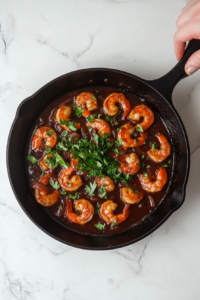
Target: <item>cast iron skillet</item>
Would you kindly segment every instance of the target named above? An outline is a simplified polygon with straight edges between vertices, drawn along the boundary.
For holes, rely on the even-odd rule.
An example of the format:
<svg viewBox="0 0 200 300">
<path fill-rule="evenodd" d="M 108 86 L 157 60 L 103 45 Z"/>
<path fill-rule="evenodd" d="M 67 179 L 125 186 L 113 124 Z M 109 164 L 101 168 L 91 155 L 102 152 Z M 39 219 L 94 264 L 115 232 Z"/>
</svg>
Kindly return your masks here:
<svg viewBox="0 0 200 300">
<path fill-rule="evenodd" d="M 122 247 L 136 242 L 150 234 L 160 226 L 176 210 L 183 204 L 185 196 L 185 190 L 188 177 L 190 160 L 188 139 L 182 122 L 178 114 L 173 106 L 171 97 L 174 86 L 183 78 L 187 76 L 184 70 L 184 66 L 191 54 L 200 49 L 200 40 L 192 40 L 188 45 L 183 58 L 177 64 L 171 71 L 161 78 L 151 81 L 145 80 L 131 74 L 117 70 L 98 68 L 80 70 L 66 74 L 54 80 L 47 84 L 30 97 L 24 100 L 19 106 L 9 134 L 7 148 L 7 166 L 8 174 L 13 191 L 19 203 L 26 214 L 39 228 L 52 237 L 63 243 L 76 247 L 84 249 L 97 250 L 104 250 Z M 99 86 L 120 88 L 133 93 L 145 99 L 162 117 L 170 135 L 173 146 L 174 155 L 173 160 L 172 182 L 166 196 L 154 212 L 144 221 L 139 225 L 120 234 L 104 237 L 84 235 L 68 230 L 48 216 L 36 201 L 30 189 L 27 176 L 25 163 L 27 138 L 30 132 L 31 127 L 40 113 L 51 103 L 68 92 L 82 88 L 92 87 L 90 86 Z"/>
</svg>

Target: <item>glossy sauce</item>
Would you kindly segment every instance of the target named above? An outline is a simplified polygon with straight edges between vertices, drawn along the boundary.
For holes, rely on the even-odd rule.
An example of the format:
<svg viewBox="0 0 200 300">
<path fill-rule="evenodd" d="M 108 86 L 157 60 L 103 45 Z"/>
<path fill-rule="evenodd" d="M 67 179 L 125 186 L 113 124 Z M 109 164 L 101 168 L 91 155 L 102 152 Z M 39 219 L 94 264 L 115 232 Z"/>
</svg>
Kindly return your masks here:
<svg viewBox="0 0 200 300">
<path fill-rule="evenodd" d="M 168 182 L 160 192 L 154 193 L 149 193 L 144 190 L 144 198 L 137 204 L 131 205 L 129 217 L 122 223 L 111 228 L 111 226 L 102 219 L 98 213 L 94 214 L 93 219 L 84 225 L 81 225 L 70 222 L 65 215 L 66 202 L 69 194 L 75 194 L 75 192 L 66 192 L 66 195 L 61 195 L 57 203 L 50 207 L 46 208 L 42 207 L 45 212 L 61 224 L 66 227 L 84 234 L 102 235 L 118 233 L 126 230 L 138 224 L 146 218 L 154 211 L 166 193 L 170 181 L 172 165 L 167 162 L 172 159 L 172 154 L 165 160 L 159 164 L 154 162 L 147 156 L 147 151 L 151 149 L 153 142 L 159 143 L 154 134 L 160 133 L 164 135 L 172 146 L 169 135 L 161 119 L 155 111 L 150 107 L 154 114 L 155 121 L 146 131 L 148 135 L 147 144 L 136 148 L 128 148 L 127 154 L 133 152 L 137 154 L 142 165 L 138 173 L 132 176 L 132 180 L 127 182 L 127 184 L 140 191 L 142 188 L 137 174 L 148 173 L 152 178 L 155 178 L 155 173 L 158 167 L 167 164 L 168 166 L 166 169 L 168 177 Z M 114 88 L 94 87 L 85 89 L 77 90 L 67 94 L 50 105 L 46 109 L 36 121 L 29 143 L 28 153 L 39 160 L 44 156 L 44 140 L 39 150 L 32 150 L 31 145 L 32 138 L 36 129 L 41 126 L 49 126 L 53 128 L 58 136 L 64 129 L 59 125 L 55 119 L 56 110 L 63 105 L 70 106 L 72 109 L 70 119 L 81 124 L 81 129 L 77 131 L 81 136 L 80 138 L 90 137 L 98 132 L 94 130 L 90 133 L 86 126 L 86 121 L 85 117 L 77 118 L 73 106 L 77 95 L 82 92 L 90 92 L 96 96 L 99 108 L 90 112 L 93 114 L 102 114 L 101 119 L 105 119 L 106 115 L 103 109 L 103 103 L 106 97 L 115 92 L 123 93 L 129 101 L 131 105 L 131 109 L 138 105 L 144 104 L 150 106 L 145 101 L 137 98 L 132 94 Z M 84 199 L 88 200 L 93 204 L 94 208 L 98 208 L 101 204 L 109 199 L 115 202 L 118 206 L 113 214 L 121 214 L 126 204 L 121 199 L 121 188 L 126 186 L 126 184 L 119 182 L 115 184 L 115 189 L 111 192 L 107 192 L 107 199 L 101 199 L 98 195 L 98 189 L 95 190 L 95 195 L 90 197 L 84 187 L 90 182 L 94 182 L 94 177 L 89 179 L 88 175 L 85 176 L 81 175 L 83 186 L 78 189 L 79 199 Z M 28 160 L 27 164 L 30 181 L 38 181 L 42 173 L 48 173 L 48 171 L 44 171 L 38 163 L 32 164 Z M 116 129 L 127 123 L 134 125 L 137 123 L 127 119 L 122 121 L 122 114 L 110 118 L 115 118 L 119 124 L 115 125 L 109 123 L 112 129 L 112 137 L 117 141 L 117 131 Z M 65 161 L 70 161 L 69 157 L 70 151 L 66 152 L 57 150 Z M 59 176 L 63 168 L 59 166 L 53 171 L 56 181 Z M 105 230 L 100 230 L 93 226 L 99 222 L 105 226 Z M 119 155 L 113 153 L 114 158 L 119 158 Z M 150 168 L 145 168 L 148 164 Z M 122 148 L 118 150 L 124 151 Z M 140 159 L 144 155 L 144 159 Z M 138 131 L 138 136 L 141 134 Z"/>
</svg>

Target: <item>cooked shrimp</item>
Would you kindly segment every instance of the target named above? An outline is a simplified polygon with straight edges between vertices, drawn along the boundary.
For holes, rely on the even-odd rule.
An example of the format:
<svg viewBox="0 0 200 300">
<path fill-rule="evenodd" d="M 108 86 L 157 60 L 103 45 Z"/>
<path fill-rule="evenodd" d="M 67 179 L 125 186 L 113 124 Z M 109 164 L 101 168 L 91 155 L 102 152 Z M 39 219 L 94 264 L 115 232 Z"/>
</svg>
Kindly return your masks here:
<svg viewBox="0 0 200 300">
<path fill-rule="evenodd" d="M 54 190 L 51 194 L 50 192 L 50 188 L 45 185 L 48 184 L 49 180 L 49 179 L 51 176 L 51 174 L 46 174 L 37 182 L 33 182 L 31 185 L 34 190 L 35 188 L 35 197 L 37 202 L 42 205 L 46 207 L 52 206 L 53 205 L 58 201 L 60 194 L 60 190 Z"/>
<path fill-rule="evenodd" d="M 92 124 L 88 122 L 87 121 L 86 126 L 91 127 L 98 130 L 98 134 L 101 136 L 103 136 L 103 134 L 111 134 L 111 129 L 108 123 L 105 121 L 101 119 L 94 119 L 92 123 Z"/>
<path fill-rule="evenodd" d="M 35 150 L 40 148 L 41 143 L 43 139 L 47 139 L 46 140 L 45 146 L 50 146 L 48 147 L 53 148 L 55 145 L 57 141 L 57 136 L 56 132 L 50 127 L 42 126 L 41 127 L 37 129 L 33 137 L 32 142 L 32 148 L 35 149 Z M 48 135 L 47 133 L 51 130 L 53 130 L 53 132 Z"/>
<path fill-rule="evenodd" d="M 94 212 L 94 208 L 92 204 L 87 200 L 83 199 L 77 200 L 73 203 L 75 203 L 75 208 L 77 211 L 81 211 L 81 214 L 77 214 L 73 212 L 72 211 L 72 201 L 70 198 L 67 202 L 66 209 L 66 217 L 71 221 L 78 224 L 83 225 L 88 222 L 93 218 Z"/>
<path fill-rule="evenodd" d="M 144 131 L 148 129 L 154 121 L 154 115 L 150 108 L 144 105 L 140 105 L 140 106 L 135 107 L 131 112 L 128 117 L 130 119 L 135 121 L 139 121 L 142 116 L 143 118 L 143 120 L 141 124 L 140 124 L 142 127 Z"/>
<path fill-rule="evenodd" d="M 143 132 L 139 133 L 141 134 L 141 136 L 135 139 L 132 139 L 131 135 L 132 135 L 135 129 L 130 123 L 123 125 L 120 129 L 118 133 L 118 140 L 121 140 L 122 138 L 122 145 L 125 147 L 135 147 L 143 145 L 143 144 L 147 137 L 147 134 Z"/>
<path fill-rule="evenodd" d="M 122 193 L 122 200 L 127 203 L 132 204 L 138 203 L 139 202 L 143 199 L 144 195 L 145 194 L 141 191 L 139 192 L 131 188 L 128 188 L 124 187 L 124 189 L 123 187 L 121 191 Z"/>
<path fill-rule="evenodd" d="M 75 101 L 77 106 L 81 106 L 84 111 L 82 115 L 85 117 L 87 117 L 91 115 L 89 111 L 90 111 L 94 110 L 98 108 L 97 98 L 92 94 L 87 92 L 83 92 L 77 96 Z"/>
<path fill-rule="evenodd" d="M 128 174 L 133 175 L 137 173 L 139 171 L 140 167 L 140 161 L 137 155 L 138 154 L 133 153 L 125 155 L 125 160 L 119 161 L 120 165 L 119 170 L 121 170 L 124 174 Z"/>
<path fill-rule="evenodd" d="M 121 105 L 124 111 L 123 118 L 124 121 L 126 117 L 130 111 L 131 108 L 129 100 L 121 93 L 113 93 L 110 95 L 104 100 L 103 107 L 107 115 L 112 116 L 116 115 L 117 114 L 119 109 L 115 104 L 118 103 Z"/>
<path fill-rule="evenodd" d="M 70 165 L 68 169 L 64 169 L 61 173 L 58 179 L 59 182 L 63 189 L 65 189 L 67 191 L 75 191 L 79 189 L 83 184 L 83 183 L 80 176 L 79 175 L 75 175 L 70 178 L 70 175 L 73 173 L 74 169 L 71 165 Z"/>
<path fill-rule="evenodd" d="M 56 119 L 59 125 L 61 122 L 61 120 L 63 120 L 67 122 L 68 123 L 70 119 L 69 120 L 71 113 L 71 108 L 67 106 L 62 106 L 57 110 L 56 115 Z M 61 125 L 64 129 L 70 132 L 72 131 L 65 125 Z M 81 128 L 81 124 L 80 123 L 76 123 L 76 128 L 79 129 Z"/>
<path fill-rule="evenodd" d="M 161 162 L 167 158 L 171 153 L 171 147 L 168 141 L 165 136 L 161 134 L 157 134 L 156 136 L 158 139 L 160 143 L 160 149 L 152 149 L 147 152 L 147 153 L 152 160 L 158 163 L 159 162 Z"/>
<path fill-rule="evenodd" d="M 50 157 L 54 156 L 52 154 L 49 154 L 45 155 L 39 163 L 43 170 L 47 170 L 51 168 L 54 169 L 46 163 L 46 159 L 49 157 Z"/>
<path fill-rule="evenodd" d="M 142 185 L 143 189 L 149 192 L 153 192 L 152 193 L 161 191 L 165 184 L 166 184 L 167 180 L 167 173 L 165 169 L 165 168 L 160 167 L 157 171 L 156 178 L 156 180 L 152 182 L 150 176 L 146 177 L 145 178 L 144 174 L 143 174 L 139 176 L 140 180 L 140 182 Z"/>
<path fill-rule="evenodd" d="M 110 192 L 114 190 L 115 186 L 114 182 L 113 181 L 110 177 L 102 175 L 100 176 L 95 178 L 96 184 L 97 182 L 98 187 L 100 187 L 104 188 L 105 191 Z"/>
<path fill-rule="evenodd" d="M 111 200 L 107 200 L 101 205 L 100 210 L 100 216 L 107 222 L 112 223 L 119 224 L 127 219 L 129 215 L 130 211 L 130 205 L 127 205 L 124 210 L 122 214 L 116 215 L 113 214 L 113 213 L 117 206 L 118 205 Z"/>
</svg>

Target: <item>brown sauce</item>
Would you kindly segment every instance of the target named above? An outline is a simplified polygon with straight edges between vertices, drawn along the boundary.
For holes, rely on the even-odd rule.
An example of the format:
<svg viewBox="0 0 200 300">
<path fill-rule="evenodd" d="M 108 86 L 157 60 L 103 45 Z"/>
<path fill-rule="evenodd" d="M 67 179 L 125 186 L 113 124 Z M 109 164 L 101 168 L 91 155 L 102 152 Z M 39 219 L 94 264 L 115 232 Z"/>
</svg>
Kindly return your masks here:
<svg viewBox="0 0 200 300">
<path fill-rule="evenodd" d="M 69 194 L 74 194 L 77 192 L 66 192 L 66 195 L 61 195 L 57 203 L 48 208 L 42 207 L 48 215 L 61 224 L 66 227 L 84 234 L 100 235 L 113 234 L 121 232 L 139 224 L 153 212 L 166 194 L 171 177 L 172 167 L 167 161 L 172 160 L 172 154 L 165 160 L 161 163 L 156 163 L 151 160 L 146 153 L 151 147 L 154 141 L 158 144 L 155 134 L 160 133 L 164 135 L 171 144 L 169 135 L 159 115 L 151 108 L 154 114 L 155 119 L 153 124 L 147 130 L 148 135 L 147 144 L 136 148 L 129 148 L 126 154 L 133 152 L 137 154 L 141 162 L 142 166 L 137 174 L 133 175 L 131 180 L 127 184 L 139 190 L 142 189 L 141 185 L 139 181 L 138 174 L 148 172 L 149 176 L 155 177 L 156 168 L 165 164 L 169 165 L 166 169 L 168 177 L 168 182 L 160 192 L 155 193 L 151 193 L 144 191 L 144 198 L 137 204 L 131 205 L 129 217 L 122 223 L 112 227 L 101 218 L 99 214 L 94 214 L 93 219 L 84 225 L 75 224 L 68 220 L 65 214 L 66 203 Z M 78 90 L 69 93 L 57 100 L 45 109 L 35 123 L 29 143 L 28 153 L 39 160 L 44 156 L 43 152 L 45 149 L 43 142 L 39 150 L 32 150 L 31 145 L 32 138 L 36 129 L 41 126 L 51 126 L 58 135 L 63 131 L 62 126 L 58 125 L 54 117 L 57 108 L 63 105 L 70 106 L 72 109 L 71 120 L 81 123 L 81 129 L 77 131 L 81 136 L 81 138 L 90 137 L 95 131 L 90 132 L 86 126 L 86 119 L 83 117 L 77 118 L 73 106 L 75 102 L 75 97 L 82 92 L 90 92 L 96 96 L 99 106 L 98 110 L 91 111 L 91 114 L 102 114 L 101 119 L 105 119 L 106 115 L 103 109 L 103 102 L 107 96 L 114 92 L 122 92 L 129 101 L 131 105 L 131 109 L 138 105 L 144 104 L 150 106 L 145 101 L 137 98 L 132 94 L 113 88 L 95 87 Z M 95 190 L 95 196 L 90 197 L 85 189 L 86 184 L 95 180 L 86 176 L 81 176 L 84 185 L 78 189 L 79 199 L 84 199 L 88 200 L 93 204 L 94 208 L 98 207 L 104 202 L 109 199 L 114 201 L 118 206 L 113 214 L 121 214 L 126 204 L 121 199 L 121 188 L 126 186 L 126 184 L 119 182 L 115 184 L 115 189 L 111 192 L 107 192 L 107 199 L 101 199 L 98 195 L 98 189 Z M 42 172 L 47 173 L 49 171 L 44 171 L 38 163 L 32 164 L 27 160 L 27 165 L 30 182 L 38 181 Z M 112 135 L 117 141 L 117 129 L 128 122 L 135 126 L 136 123 L 127 119 L 122 122 L 122 114 L 115 117 L 119 124 L 112 126 Z M 69 162 L 69 152 L 58 151 L 65 160 Z M 58 178 L 60 173 L 63 168 L 59 166 L 54 171 L 54 177 Z M 105 229 L 101 231 L 93 225 L 100 223 L 105 225 Z M 147 164 L 151 167 L 146 169 Z M 140 158 L 144 155 L 144 159 Z"/>
</svg>

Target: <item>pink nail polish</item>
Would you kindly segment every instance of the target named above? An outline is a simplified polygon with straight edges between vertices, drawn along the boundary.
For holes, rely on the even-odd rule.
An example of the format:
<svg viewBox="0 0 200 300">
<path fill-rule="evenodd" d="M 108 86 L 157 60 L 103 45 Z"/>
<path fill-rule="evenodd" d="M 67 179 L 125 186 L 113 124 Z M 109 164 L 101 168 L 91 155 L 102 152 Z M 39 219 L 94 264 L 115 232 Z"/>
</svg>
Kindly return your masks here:
<svg viewBox="0 0 200 300">
<path fill-rule="evenodd" d="M 192 66 L 191 66 L 187 68 L 186 73 L 189 75 L 191 75 L 197 71 L 197 69 Z"/>
</svg>

